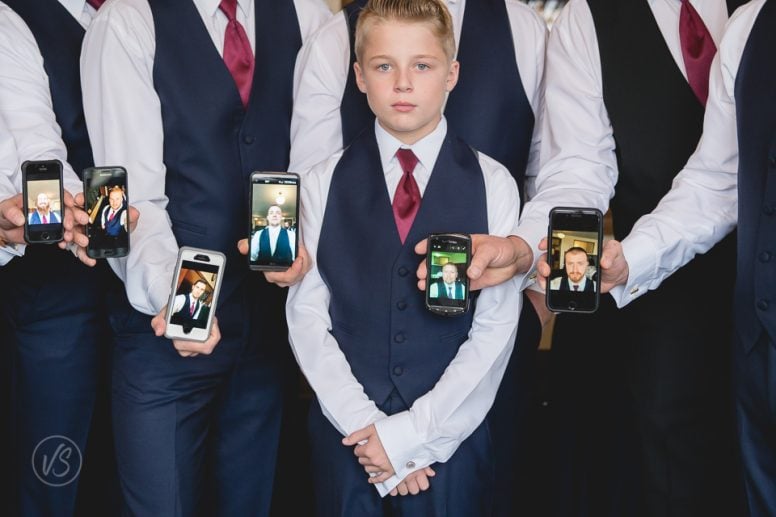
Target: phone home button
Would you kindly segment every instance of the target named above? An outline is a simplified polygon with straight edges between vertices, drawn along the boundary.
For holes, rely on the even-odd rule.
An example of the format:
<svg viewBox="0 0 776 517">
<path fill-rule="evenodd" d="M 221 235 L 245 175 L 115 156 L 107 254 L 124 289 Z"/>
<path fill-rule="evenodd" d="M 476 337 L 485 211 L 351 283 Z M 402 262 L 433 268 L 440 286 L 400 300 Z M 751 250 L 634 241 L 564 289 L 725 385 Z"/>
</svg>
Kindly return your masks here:
<svg viewBox="0 0 776 517">
<path fill-rule="evenodd" d="M 44 240 L 50 240 L 50 234 L 46 232 L 42 232 L 40 235 L 41 239 Z"/>
<path fill-rule="evenodd" d="M 568 303 L 568 308 L 573 311 L 577 309 L 577 304 L 575 301 L 571 301 L 569 302 Z"/>
</svg>

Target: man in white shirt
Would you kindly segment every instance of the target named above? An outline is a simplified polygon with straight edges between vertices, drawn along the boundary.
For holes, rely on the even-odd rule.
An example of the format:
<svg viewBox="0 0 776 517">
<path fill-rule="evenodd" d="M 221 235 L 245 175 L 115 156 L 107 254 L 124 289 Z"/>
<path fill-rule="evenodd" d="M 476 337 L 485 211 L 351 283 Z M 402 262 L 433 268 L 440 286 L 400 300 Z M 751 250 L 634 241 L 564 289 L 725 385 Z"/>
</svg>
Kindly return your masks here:
<svg viewBox="0 0 776 517">
<path fill-rule="evenodd" d="M 577 247 L 571 247 L 564 252 L 564 266 L 562 270 L 562 276 L 553 279 L 550 283 L 550 289 L 554 290 L 575 291 L 583 292 L 586 290 L 595 291 L 595 281 L 588 282 L 586 274 L 589 264 L 589 257 L 584 249 Z"/>
<path fill-rule="evenodd" d="M 776 149 L 773 142 L 776 135 L 776 76 L 773 70 L 775 42 L 773 28 L 776 21 L 776 3 L 756 0 L 738 10 L 730 21 L 712 69 L 708 107 L 705 115 L 703 136 L 696 151 L 676 178 L 671 190 L 651 213 L 640 220 L 621 244 L 611 243 L 602 264 L 602 272 L 618 305 L 623 306 L 660 287 L 666 279 L 694 257 L 703 254 L 738 224 L 738 262 L 735 295 L 734 371 L 738 436 L 743 464 L 749 516 L 772 515 L 776 506 L 775 484 L 776 446 L 774 439 L 773 373 L 776 366 L 773 294 L 774 290 L 772 253 L 776 194 L 772 180 L 776 165 Z M 707 300 L 698 298 L 696 303 L 708 308 Z"/>
<path fill-rule="evenodd" d="M 290 264 L 295 258 L 295 245 L 296 235 L 288 229 L 280 226 L 282 218 L 282 210 L 277 204 L 269 207 L 267 214 L 267 226 L 261 230 L 254 233 L 251 239 L 250 261 L 255 261 L 260 258 L 263 260 Z"/>
<path fill-rule="evenodd" d="M 0 260 L 6 280 L 2 285 L 15 296 L 3 298 L 0 311 L 13 330 L 7 341 L 14 353 L 14 395 L 11 419 L 15 424 L 10 443 L 14 451 L 12 464 L 14 496 L 9 498 L 16 514 L 72 515 L 77 509 L 107 513 L 114 512 L 116 487 L 106 401 L 100 404 L 98 394 L 107 392 L 110 335 L 105 308 L 105 293 L 114 276 L 104 267 L 87 268 L 70 254 L 53 246 L 22 246 L 0 248 Z M 72 196 L 83 190 L 77 172 L 93 164 L 81 106 L 78 59 L 84 30 L 95 10 L 83 0 L 10 0 L 0 5 L 0 113 L 16 147 L 17 160 L 7 171 L 12 195 L 22 191 L 20 165 L 25 160 L 60 160 L 63 164 L 65 199 L 61 200 L 66 240 L 72 240 Z M 55 464 L 50 461 L 59 445 L 70 452 L 69 461 Z M 90 266 L 96 263 L 79 248 L 78 257 Z M 80 223 L 89 221 L 84 211 L 75 211 Z M 74 237 L 80 246 L 85 246 L 85 237 Z M 56 358 L 52 358 L 52 342 L 56 342 Z M 61 436 L 42 444 L 42 440 L 49 436 Z M 46 292 L 45 301 L 39 297 L 43 285 Z M 76 494 L 84 495 L 76 505 Z"/>
<path fill-rule="evenodd" d="M 560 516 L 584 513 L 621 515 L 643 509 L 649 514 L 675 513 L 684 515 L 739 512 L 739 503 L 729 409 L 729 337 L 732 326 L 728 306 L 733 279 L 724 276 L 712 285 L 706 279 L 733 267 L 733 241 L 729 239 L 669 286 L 622 313 L 605 297 L 595 316 L 563 315 L 557 320 L 553 340 L 554 365 L 562 382 L 552 396 L 559 432 L 559 479 L 562 495 L 554 499 Z M 670 187 L 673 177 L 698 144 L 708 86 L 708 68 L 729 14 L 742 2 L 570 0 L 553 27 L 547 50 L 545 134 L 543 138 L 542 169 L 536 180 L 537 194 L 526 204 L 516 236 L 506 242 L 474 237 L 473 286 L 488 285 L 515 272 L 524 272 L 540 255 L 538 244 L 546 234 L 548 212 L 555 206 L 595 207 L 605 211 L 611 197 L 615 237 L 624 236 L 640 216 L 650 211 Z M 711 305 L 697 306 L 698 298 L 715 301 Z M 583 346 L 578 336 L 592 336 Z M 641 483 L 622 483 L 642 478 Z M 483 270 L 488 278 L 478 279 Z"/>
<path fill-rule="evenodd" d="M 269 513 L 277 451 L 282 386 L 275 351 L 287 346 L 281 294 L 248 269 L 247 261 L 238 254 L 235 243 L 244 236 L 250 173 L 256 170 L 287 170 L 293 65 L 300 45 L 329 14 L 324 4 L 317 0 L 278 2 L 266 0 L 175 0 L 171 1 L 125 0 L 105 3 L 91 26 L 84 43 L 81 67 L 86 119 L 97 162 L 122 164 L 131 172 L 133 201 L 143 213 L 128 256 L 111 262 L 126 286 L 113 308 L 120 328 L 114 358 L 113 412 L 116 443 L 125 510 L 129 513 L 163 515 L 203 513 L 240 515 Z M 205 343 L 163 339 L 165 316 L 179 247 L 184 245 L 221 251 L 227 258 L 213 332 Z M 212 479 L 212 495 L 200 488 Z"/>
</svg>

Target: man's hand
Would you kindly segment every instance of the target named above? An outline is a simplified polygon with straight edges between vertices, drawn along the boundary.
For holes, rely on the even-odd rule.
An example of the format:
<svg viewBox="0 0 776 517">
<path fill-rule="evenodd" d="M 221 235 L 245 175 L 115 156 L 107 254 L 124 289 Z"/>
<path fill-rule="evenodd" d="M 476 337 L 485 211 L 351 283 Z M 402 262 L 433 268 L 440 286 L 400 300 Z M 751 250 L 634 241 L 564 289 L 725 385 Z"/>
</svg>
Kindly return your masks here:
<svg viewBox="0 0 776 517">
<path fill-rule="evenodd" d="M 601 256 L 600 265 L 600 284 L 602 293 L 607 293 L 614 287 L 618 285 L 623 285 L 627 282 L 629 274 L 629 269 L 628 264 L 622 252 L 622 246 L 620 242 L 615 240 L 609 240 L 604 243 Z M 545 252 L 540 258 L 537 264 L 537 281 L 546 289 L 547 280 L 551 272 L 550 266 L 547 262 L 547 255 Z M 539 243 L 539 249 L 546 251 L 547 247 L 546 237 Z"/>
<path fill-rule="evenodd" d="M 198 342 L 175 339 L 172 342 L 174 347 L 182 357 L 194 357 L 200 354 L 210 355 L 220 340 L 221 336 L 216 316 L 214 316 L 209 337 L 205 342 Z M 166 330 L 166 313 L 167 307 L 165 306 L 150 322 L 156 336 L 163 336 Z"/>
<path fill-rule="evenodd" d="M 470 290 L 476 290 L 497 285 L 509 280 L 516 275 L 527 272 L 533 261 L 533 252 L 524 240 L 516 236 L 502 237 L 480 234 L 476 234 L 472 236 L 472 260 L 467 272 L 470 281 Z M 426 284 L 426 263 L 424 259 L 417 269 L 418 285 L 419 289 L 425 290 Z M 416 245 L 415 252 L 424 256 L 427 252 L 427 238 Z"/>
<path fill-rule="evenodd" d="M 629 276 L 629 267 L 627 261 L 624 256 L 621 243 L 615 240 L 609 240 L 604 244 L 600 261 L 601 271 L 601 292 L 606 293 L 616 286 L 626 284 Z"/>
<path fill-rule="evenodd" d="M 24 230 L 25 216 L 23 212 L 23 201 L 21 193 L 10 198 L 0 201 L 0 246 L 4 246 L 8 244 L 24 244 Z"/>
<path fill-rule="evenodd" d="M 374 425 L 372 425 L 352 433 L 341 441 L 344 446 L 355 446 L 354 453 L 357 457 L 359 462 L 364 468 L 367 473 L 377 475 L 370 477 L 368 481 L 373 484 L 380 483 L 385 481 L 394 475 L 395 471 L 388 458 L 379 438 L 378 434 Z"/>
<path fill-rule="evenodd" d="M 312 263 L 304 246 L 300 241 L 299 246 L 298 255 L 288 270 L 281 272 L 264 272 L 265 279 L 269 282 L 277 285 L 281 287 L 289 287 L 301 281 L 302 279 L 312 267 Z M 249 246 L 248 239 L 242 239 L 237 244 L 239 252 L 243 255 L 247 255 L 249 251 Z"/>
<path fill-rule="evenodd" d="M 430 486 L 430 482 L 428 478 L 435 476 L 435 471 L 430 467 L 426 467 L 408 474 L 389 494 L 392 496 L 400 495 L 404 496 L 409 494 L 416 495 L 423 491 L 427 490 Z"/>
<path fill-rule="evenodd" d="M 69 191 L 65 190 L 64 193 L 63 230 L 63 241 L 58 242 L 58 246 L 62 249 L 68 249 L 74 247 L 73 251 L 77 258 L 86 265 L 91 267 L 96 265 L 97 261 L 87 255 L 86 250 L 89 241 L 87 236 L 86 227 L 88 223 L 88 215 L 83 209 L 84 198 L 82 193 L 77 194 L 75 198 L 71 195 Z"/>
</svg>

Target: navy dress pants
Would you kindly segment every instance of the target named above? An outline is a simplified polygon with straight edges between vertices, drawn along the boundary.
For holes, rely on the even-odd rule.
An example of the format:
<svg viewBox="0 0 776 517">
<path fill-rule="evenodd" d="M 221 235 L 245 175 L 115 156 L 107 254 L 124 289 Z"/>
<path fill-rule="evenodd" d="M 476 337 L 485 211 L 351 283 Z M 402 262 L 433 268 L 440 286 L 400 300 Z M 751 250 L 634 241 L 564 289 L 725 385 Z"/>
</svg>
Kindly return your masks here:
<svg viewBox="0 0 776 517">
<path fill-rule="evenodd" d="M 104 286 L 115 279 L 105 264 L 90 268 L 82 264 L 69 252 L 52 245 L 28 246 L 24 257 L 15 258 L 3 267 L 5 293 L 0 302 L 1 312 L 7 329 L 3 344 L 10 360 L 11 419 L 8 427 L 12 445 L 13 513 L 20 515 L 70 516 L 76 512 L 76 500 L 86 472 L 101 487 L 94 489 L 106 495 L 110 490 L 110 479 L 115 480 L 115 473 L 111 471 L 110 430 L 104 430 L 106 448 L 87 457 L 87 442 L 92 426 L 98 391 L 107 391 L 105 371 L 109 363 L 110 341 L 104 304 Z M 83 493 L 81 509 L 91 506 L 86 500 L 95 495 Z M 104 406 L 101 414 L 108 415 Z"/>
<path fill-rule="evenodd" d="M 110 320 L 117 334 L 113 368 L 113 419 L 118 465 L 125 515 L 156 516 L 230 515 L 239 516 L 261 516 L 269 514 L 281 417 L 281 391 L 280 374 L 272 354 L 247 337 L 248 313 L 244 303 L 225 300 L 217 313 L 222 338 L 211 355 L 181 357 L 167 338 L 153 336 L 150 324 L 151 318 L 134 310 L 120 292 Z"/>
<path fill-rule="evenodd" d="M 744 470 L 745 493 L 750 517 L 767 517 L 776 515 L 776 354 L 775 343 L 764 333 L 750 351 L 746 351 L 742 343 L 736 341 L 734 351 L 737 428 Z"/>
</svg>

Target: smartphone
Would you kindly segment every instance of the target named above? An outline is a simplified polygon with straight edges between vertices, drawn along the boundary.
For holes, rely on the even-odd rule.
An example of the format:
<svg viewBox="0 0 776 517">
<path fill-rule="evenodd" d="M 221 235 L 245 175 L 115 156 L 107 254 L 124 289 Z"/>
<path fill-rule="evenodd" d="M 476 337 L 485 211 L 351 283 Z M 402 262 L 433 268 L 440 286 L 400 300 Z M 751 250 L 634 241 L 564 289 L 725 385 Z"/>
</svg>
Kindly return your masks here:
<svg viewBox="0 0 776 517">
<path fill-rule="evenodd" d="M 127 171 L 122 167 L 92 167 L 84 170 L 83 178 L 85 206 L 89 219 L 87 227 L 87 233 L 89 240 L 87 251 L 88 256 L 96 259 L 103 258 L 114 258 L 126 256 L 129 251 L 129 217 L 128 210 L 129 206 L 127 188 Z"/>
<path fill-rule="evenodd" d="M 469 298 L 469 281 L 466 273 L 471 261 L 471 238 L 467 234 L 432 234 L 428 236 L 427 271 L 427 276 L 425 296 L 426 308 L 434 313 L 447 316 L 461 315 L 468 311 L 470 305 Z"/>
<path fill-rule="evenodd" d="M 566 312 L 591 313 L 597 310 L 600 296 L 599 267 L 603 228 L 603 214 L 595 208 L 577 208 L 557 207 L 551 210 L 548 234 L 548 261 L 551 271 L 546 290 L 546 305 L 553 312 Z"/>
<path fill-rule="evenodd" d="M 22 165 L 23 198 L 24 212 L 26 216 L 25 227 L 25 239 L 27 243 L 56 243 L 63 239 L 64 196 L 63 185 L 63 171 L 62 164 L 58 159 L 48 161 L 25 161 Z"/>
<path fill-rule="evenodd" d="M 183 247 L 179 251 L 167 312 L 167 329 L 165 334 L 166 338 L 205 342 L 209 337 L 225 266 L 226 256 L 219 252 L 188 247 Z"/>
<path fill-rule="evenodd" d="M 285 271 L 290 267 L 298 253 L 299 190 L 300 180 L 298 174 L 283 172 L 254 172 L 250 179 L 250 204 L 251 210 L 249 226 L 249 266 L 251 270 L 268 271 Z"/>
</svg>

